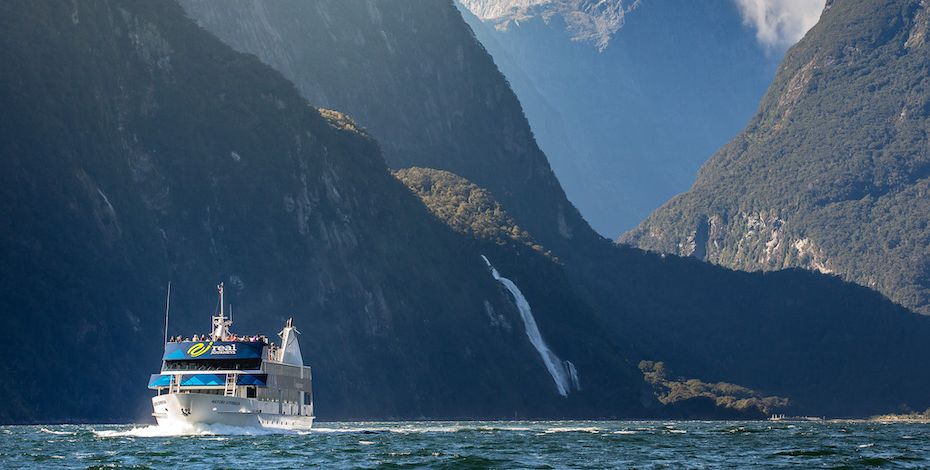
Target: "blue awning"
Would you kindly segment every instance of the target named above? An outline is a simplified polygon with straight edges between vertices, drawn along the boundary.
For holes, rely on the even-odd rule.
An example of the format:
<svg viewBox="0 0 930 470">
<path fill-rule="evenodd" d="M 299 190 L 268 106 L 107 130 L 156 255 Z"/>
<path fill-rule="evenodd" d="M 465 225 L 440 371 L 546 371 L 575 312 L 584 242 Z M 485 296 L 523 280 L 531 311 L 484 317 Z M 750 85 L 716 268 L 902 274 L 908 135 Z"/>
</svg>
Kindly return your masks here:
<svg viewBox="0 0 930 470">
<path fill-rule="evenodd" d="M 152 388 L 167 387 L 170 385 L 170 375 L 152 374 L 149 381 L 148 388 Z"/>
<path fill-rule="evenodd" d="M 181 387 L 202 387 L 225 386 L 226 374 L 191 374 L 189 375 L 181 375 Z M 260 387 L 267 387 L 267 374 L 237 374 L 237 385 L 248 385 Z M 151 374 L 148 388 L 161 388 L 170 386 L 171 374 Z"/>
</svg>

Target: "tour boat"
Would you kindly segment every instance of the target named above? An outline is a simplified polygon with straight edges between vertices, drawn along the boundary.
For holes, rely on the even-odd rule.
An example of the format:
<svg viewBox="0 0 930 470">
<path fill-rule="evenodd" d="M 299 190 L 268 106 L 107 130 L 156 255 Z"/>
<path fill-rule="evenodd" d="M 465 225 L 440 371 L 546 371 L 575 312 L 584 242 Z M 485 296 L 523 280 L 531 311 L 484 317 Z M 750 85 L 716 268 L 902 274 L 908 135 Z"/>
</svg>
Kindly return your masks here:
<svg viewBox="0 0 930 470">
<path fill-rule="evenodd" d="M 314 419 L 310 368 L 304 365 L 293 321 L 289 318 L 279 334 L 281 344 L 276 344 L 259 335 L 242 337 L 229 332 L 233 320 L 224 313 L 223 283 L 218 286 L 219 298 L 219 314 L 212 317 L 212 332 L 203 338 L 197 337 L 166 339 L 161 372 L 150 377 L 149 388 L 158 391 L 152 399 L 153 415 L 160 425 L 182 424 L 197 425 L 222 425 L 246 427 L 265 427 L 291 429 L 310 429 Z"/>
</svg>

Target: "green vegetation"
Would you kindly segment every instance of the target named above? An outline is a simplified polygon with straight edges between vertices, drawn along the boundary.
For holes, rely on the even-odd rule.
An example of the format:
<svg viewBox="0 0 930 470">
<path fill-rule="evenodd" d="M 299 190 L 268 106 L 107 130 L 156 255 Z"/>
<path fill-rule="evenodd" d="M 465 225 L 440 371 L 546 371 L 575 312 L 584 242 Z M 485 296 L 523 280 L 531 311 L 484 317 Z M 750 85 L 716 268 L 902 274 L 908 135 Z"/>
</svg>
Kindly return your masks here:
<svg viewBox="0 0 930 470">
<path fill-rule="evenodd" d="M 930 423 L 930 408 L 922 412 L 915 412 L 879 415 L 870 417 L 871 421 L 886 423 L 893 422 L 899 422 Z"/>
<path fill-rule="evenodd" d="M 712 157 L 702 169 L 692 189 L 670 201 L 620 241 L 650 250 L 694 256 L 733 268 L 748 270 L 773 270 L 797 266 L 831 273 L 880 291 L 893 300 L 925 314 L 930 314 L 930 141 L 930 6 L 919 0 L 833 1 L 818 24 L 789 52 L 757 114 L 742 133 Z"/>
<path fill-rule="evenodd" d="M 696 379 L 686 379 L 675 377 L 670 377 L 670 373 L 663 362 L 641 361 L 639 367 L 648 383 L 652 384 L 656 392 L 658 400 L 665 405 L 682 405 L 686 402 L 704 399 L 712 400 L 716 407 L 732 410 L 744 415 L 754 417 L 764 417 L 769 415 L 773 412 L 790 406 L 790 401 L 786 398 L 774 396 L 766 396 L 748 388 L 726 382 L 706 383 Z"/>
<path fill-rule="evenodd" d="M 543 251 L 543 247 L 535 243 L 529 233 L 518 226 L 496 200 L 492 198 L 486 190 L 448 171 L 414 167 L 395 171 L 394 175 L 414 192 L 435 215 L 450 226 L 455 231 L 502 245 L 512 241 L 524 244 L 538 251 Z"/>
</svg>

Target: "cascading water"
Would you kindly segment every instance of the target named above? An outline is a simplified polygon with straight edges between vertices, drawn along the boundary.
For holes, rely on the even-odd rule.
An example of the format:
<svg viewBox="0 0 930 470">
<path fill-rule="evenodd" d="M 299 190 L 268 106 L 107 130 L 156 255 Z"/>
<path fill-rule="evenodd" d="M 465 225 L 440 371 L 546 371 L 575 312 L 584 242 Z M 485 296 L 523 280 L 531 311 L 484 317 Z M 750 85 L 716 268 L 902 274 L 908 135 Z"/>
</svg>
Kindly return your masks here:
<svg viewBox="0 0 930 470">
<path fill-rule="evenodd" d="M 492 276 L 508 290 L 513 298 L 524 324 L 526 333 L 530 341 L 541 357 L 561 396 L 566 397 L 572 389 L 580 390 L 577 370 L 570 361 L 563 361 L 553 352 L 549 349 L 541 335 L 529 304 L 518 287 L 510 280 L 502 276 L 484 255 L 481 256 L 491 270 Z"/>
</svg>

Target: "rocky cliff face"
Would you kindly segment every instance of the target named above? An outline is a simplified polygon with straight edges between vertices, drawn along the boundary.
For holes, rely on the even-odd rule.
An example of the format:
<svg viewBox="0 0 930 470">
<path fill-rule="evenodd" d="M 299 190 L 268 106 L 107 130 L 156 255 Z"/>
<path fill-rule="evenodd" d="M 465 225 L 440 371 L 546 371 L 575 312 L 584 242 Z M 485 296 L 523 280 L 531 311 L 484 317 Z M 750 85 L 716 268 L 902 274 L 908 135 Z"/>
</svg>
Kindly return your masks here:
<svg viewBox="0 0 930 470">
<path fill-rule="evenodd" d="M 830 3 L 820 22 L 788 55 L 758 112 L 744 131 L 706 163 L 692 189 L 669 202 L 621 240 L 648 249 L 693 256 L 730 267 L 748 270 L 800 267 L 835 274 L 880 291 L 897 302 L 924 313 L 930 313 L 929 231 L 924 222 L 928 204 L 930 107 L 928 46 L 924 40 L 930 18 L 926 1 L 859 2 L 841 1 Z"/>
<path fill-rule="evenodd" d="M 160 363 L 164 282 L 173 280 L 171 334 L 201 333 L 213 304 L 212 285 L 225 280 L 240 331 L 273 334 L 282 319 L 293 315 L 303 334 L 301 348 L 315 370 L 319 417 L 449 417 L 601 414 L 636 415 L 641 406 L 636 376 L 615 350 L 576 354 L 580 374 L 615 378 L 591 382 L 584 395 L 562 399 L 523 331 L 513 327 L 520 317 L 512 298 L 492 276 L 476 248 L 429 214 L 416 197 L 389 174 L 375 142 L 339 112 L 311 109 L 288 81 L 253 57 L 235 52 L 185 18 L 182 9 L 172 2 L 41 3 L 13 1 L 2 7 L 0 93 L 3 111 L 0 135 L 0 212 L 8 222 L 0 235 L 2 330 L 13 335 L 4 350 L 1 421 L 143 419 L 148 413 L 146 378 Z M 563 335 L 556 344 L 577 342 Z"/>
<path fill-rule="evenodd" d="M 394 169 L 415 166 L 448 170 L 472 181 L 491 192 L 526 230 L 552 249 L 563 246 L 573 237 L 589 237 L 593 235 L 572 204 L 567 200 L 546 159 L 537 146 L 519 102 L 483 47 L 477 41 L 450 0 L 378 1 L 346 2 L 339 0 L 310 2 L 287 0 L 278 2 L 181 0 L 189 15 L 237 50 L 253 53 L 291 79 L 312 104 L 346 111 L 381 143 L 387 163 Z"/>
</svg>

